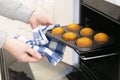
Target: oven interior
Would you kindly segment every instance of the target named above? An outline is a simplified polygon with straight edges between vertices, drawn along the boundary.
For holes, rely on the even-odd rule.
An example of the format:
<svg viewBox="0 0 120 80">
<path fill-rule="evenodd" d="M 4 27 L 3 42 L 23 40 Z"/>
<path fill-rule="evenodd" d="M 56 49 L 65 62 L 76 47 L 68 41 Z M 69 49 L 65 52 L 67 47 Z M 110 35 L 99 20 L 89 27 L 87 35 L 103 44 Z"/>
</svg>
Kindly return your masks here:
<svg viewBox="0 0 120 80">
<path fill-rule="evenodd" d="M 113 42 L 109 44 L 111 45 L 101 47 L 91 51 L 85 52 L 81 54 L 81 52 L 77 52 L 80 57 L 79 69 L 78 69 L 74 71 L 68 75 L 67 76 L 69 80 L 119 80 L 120 72 L 120 58 L 119 60 L 120 54 L 119 55 L 120 47 L 120 38 L 119 34 L 120 30 L 120 22 L 113 18 L 103 13 L 98 10 L 91 7 L 85 4 L 81 4 L 80 7 L 80 25 L 87 27 L 90 27 L 94 29 L 95 30 L 107 33 L 107 34 L 112 36 L 113 40 Z M 85 57 L 87 59 L 84 59 Z M 84 58 L 82 58 L 83 56 Z M 111 55 L 112 54 L 114 55 Z M 104 56 L 105 55 L 107 56 Z"/>
<path fill-rule="evenodd" d="M 87 27 L 90 27 L 97 31 L 104 32 L 111 36 L 111 37 L 113 41 L 107 45 L 102 47 L 101 45 L 101 47 L 94 50 L 89 51 L 84 53 L 85 54 L 80 54 L 88 57 L 93 56 L 102 55 L 114 53 L 120 50 L 120 39 L 119 34 L 120 28 L 120 24 L 117 23 L 112 20 L 109 19 L 103 15 L 98 11 L 88 7 L 89 6 L 83 5 L 81 7 L 81 17 L 80 22 L 81 20 L 80 25 Z"/>
</svg>

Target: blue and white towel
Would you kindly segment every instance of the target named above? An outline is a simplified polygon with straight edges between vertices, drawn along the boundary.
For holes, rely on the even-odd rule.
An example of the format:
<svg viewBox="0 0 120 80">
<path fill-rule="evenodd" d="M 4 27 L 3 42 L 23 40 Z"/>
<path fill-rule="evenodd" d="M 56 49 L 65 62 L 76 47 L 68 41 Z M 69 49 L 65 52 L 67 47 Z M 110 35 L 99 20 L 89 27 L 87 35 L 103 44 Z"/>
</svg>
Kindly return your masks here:
<svg viewBox="0 0 120 80">
<path fill-rule="evenodd" d="M 56 25 L 45 26 L 41 26 L 34 29 L 33 30 L 33 35 L 34 39 L 32 40 L 28 40 L 26 39 L 22 36 L 15 36 L 16 39 L 19 39 L 25 41 L 29 46 L 30 44 L 30 47 L 34 49 L 35 50 L 36 50 L 41 54 L 47 57 L 48 61 L 52 64 L 55 65 L 60 61 L 62 60 L 63 54 L 65 50 L 66 46 L 66 45 L 56 41 L 56 40 L 53 39 L 45 35 L 47 31 L 53 29 L 54 27 L 58 27 L 61 25 L 58 24 L 54 24 Z"/>
</svg>

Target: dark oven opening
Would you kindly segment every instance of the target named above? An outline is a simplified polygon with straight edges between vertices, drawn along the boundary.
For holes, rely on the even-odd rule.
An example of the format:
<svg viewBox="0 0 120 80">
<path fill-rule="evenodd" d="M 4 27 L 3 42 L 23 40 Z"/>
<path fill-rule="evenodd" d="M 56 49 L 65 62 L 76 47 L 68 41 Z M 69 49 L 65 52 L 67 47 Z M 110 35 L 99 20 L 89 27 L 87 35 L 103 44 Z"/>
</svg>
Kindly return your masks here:
<svg viewBox="0 0 120 80">
<path fill-rule="evenodd" d="M 91 51 L 90 53 L 90 51 L 85 53 L 86 54 L 80 54 L 82 55 L 90 57 L 91 56 L 95 56 L 99 54 L 100 55 L 108 54 L 113 53 L 115 53 L 119 51 L 120 49 L 120 35 L 119 37 L 120 29 L 120 24 L 115 22 L 114 21 L 109 19 L 109 18 L 99 11 L 86 5 L 82 4 L 81 7 L 81 14 L 80 23 L 81 25 L 86 27 L 90 27 L 95 30 L 100 32 L 104 32 L 111 36 L 112 41 L 108 44 L 110 45 L 105 46 L 101 46 L 101 47 Z"/>
<path fill-rule="evenodd" d="M 120 76 L 119 72 L 120 62 L 120 57 L 119 59 L 120 55 L 119 53 L 120 49 L 120 38 L 119 34 L 120 30 L 120 22 L 113 21 L 115 20 L 110 18 L 112 17 L 106 15 L 98 10 L 91 7 L 83 3 L 82 5 L 81 3 L 81 13 L 80 24 L 83 26 L 87 27 L 87 26 L 92 28 L 97 31 L 104 32 L 111 36 L 113 38 L 113 42 L 110 43 L 110 45 L 101 47 L 92 51 L 92 52 L 85 53 L 80 55 L 82 57 L 80 63 L 80 68 L 84 70 L 89 74 L 94 77 L 92 80 L 118 80 L 120 79 L 119 75 Z M 116 55 L 108 56 L 103 56 L 106 55 L 111 55 L 109 54 L 114 54 Z"/>
<path fill-rule="evenodd" d="M 113 38 L 116 38 L 116 41 L 120 41 L 120 37 L 118 36 L 119 34 L 120 28 L 120 24 L 118 24 L 114 22 L 106 17 L 98 13 L 101 13 L 99 12 L 98 12 L 92 9 L 87 7 L 88 6 L 81 6 L 81 20 L 80 20 L 82 25 L 84 26 L 88 26 L 91 27 L 96 30 L 105 32 L 115 37 Z"/>
</svg>

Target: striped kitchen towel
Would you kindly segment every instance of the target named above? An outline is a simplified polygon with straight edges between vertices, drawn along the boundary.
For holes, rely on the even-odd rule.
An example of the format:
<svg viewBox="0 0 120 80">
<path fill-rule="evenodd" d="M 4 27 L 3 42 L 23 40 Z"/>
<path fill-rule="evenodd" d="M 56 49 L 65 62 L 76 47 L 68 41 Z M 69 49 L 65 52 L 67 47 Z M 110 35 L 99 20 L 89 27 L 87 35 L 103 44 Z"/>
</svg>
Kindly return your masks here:
<svg viewBox="0 0 120 80">
<path fill-rule="evenodd" d="M 53 39 L 48 36 L 46 38 L 46 35 L 45 35 L 47 31 L 53 29 L 54 27 L 58 27 L 61 25 L 57 24 L 54 24 L 56 25 L 45 26 L 41 26 L 34 29 L 33 30 L 33 35 L 34 39 L 32 40 L 28 40 L 26 39 L 22 36 L 15 36 L 16 39 L 19 39 L 25 41 L 29 46 L 30 44 L 30 47 L 34 49 L 35 50 L 36 50 L 41 54 L 47 57 L 48 60 L 51 64 L 56 65 L 60 60 L 61 62 L 66 46 L 66 45 L 56 41 L 56 40 Z"/>
</svg>

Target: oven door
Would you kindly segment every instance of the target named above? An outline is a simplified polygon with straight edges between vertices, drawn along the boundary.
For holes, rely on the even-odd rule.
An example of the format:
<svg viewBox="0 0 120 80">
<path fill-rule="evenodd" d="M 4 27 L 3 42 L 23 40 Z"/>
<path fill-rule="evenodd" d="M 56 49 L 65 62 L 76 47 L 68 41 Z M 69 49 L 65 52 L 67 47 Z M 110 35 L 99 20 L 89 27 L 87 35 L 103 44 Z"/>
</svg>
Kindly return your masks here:
<svg viewBox="0 0 120 80">
<path fill-rule="evenodd" d="M 99 80 L 120 80 L 120 54 L 118 54 L 116 55 L 103 58 L 94 59 L 86 61 L 84 61 L 84 65 L 88 67 L 87 68 L 89 71 L 90 72 L 93 74 L 95 74 L 95 77 Z"/>
<path fill-rule="evenodd" d="M 100 80 L 96 77 L 97 76 L 93 74 L 87 66 L 87 64 L 86 66 L 82 60 L 80 63 L 80 66 L 79 67 L 75 67 L 74 70 L 69 74 L 65 76 L 69 79 L 67 80 Z"/>
</svg>

